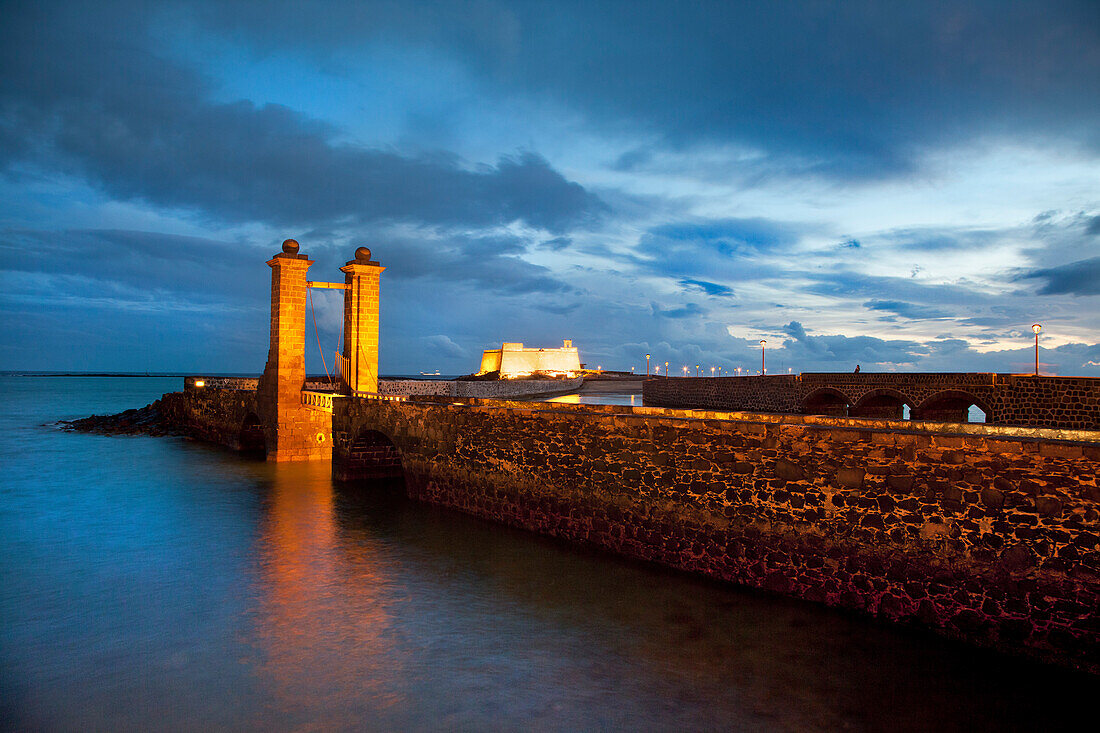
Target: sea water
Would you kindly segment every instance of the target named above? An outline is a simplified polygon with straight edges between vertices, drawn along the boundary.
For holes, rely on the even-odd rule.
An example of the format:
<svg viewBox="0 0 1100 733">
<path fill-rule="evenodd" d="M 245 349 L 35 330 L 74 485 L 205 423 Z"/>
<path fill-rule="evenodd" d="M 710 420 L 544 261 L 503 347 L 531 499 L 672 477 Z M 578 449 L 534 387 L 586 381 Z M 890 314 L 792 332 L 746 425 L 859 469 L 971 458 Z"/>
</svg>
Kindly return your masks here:
<svg viewBox="0 0 1100 733">
<path fill-rule="evenodd" d="M 179 378 L 4 377 L 0 387 L 0 730 L 470 730 L 1055 730 L 1092 717 L 1098 678 L 1002 656 L 805 603 L 730 586 L 579 548 L 404 499 L 392 484 L 334 485 L 328 463 L 269 464 L 185 439 L 67 433 L 54 427 L 56 420 L 139 407 L 182 385 Z"/>
</svg>

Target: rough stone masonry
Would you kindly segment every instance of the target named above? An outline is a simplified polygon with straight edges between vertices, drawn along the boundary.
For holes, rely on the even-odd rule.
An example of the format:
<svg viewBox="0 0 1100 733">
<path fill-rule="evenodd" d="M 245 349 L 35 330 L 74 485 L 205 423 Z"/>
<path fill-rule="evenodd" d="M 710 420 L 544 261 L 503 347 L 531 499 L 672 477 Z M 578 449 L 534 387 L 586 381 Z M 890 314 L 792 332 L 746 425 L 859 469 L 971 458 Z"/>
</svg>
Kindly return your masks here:
<svg viewBox="0 0 1100 733">
<path fill-rule="evenodd" d="M 334 472 L 339 478 L 370 474 L 356 462 L 370 455 L 399 456 L 410 496 L 515 526 L 678 568 L 926 628 L 981 644 L 1100 672 L 1100 489 L 1097 485 L 1100 433 L 1080 430 L 1070 440 L 1052 438 L 1053 430 L 673 410 L 448 400 L 434 403 L 426 401 L 387 402 L 362 399 L 341 401 L 334 410 Z"/>
</svg>

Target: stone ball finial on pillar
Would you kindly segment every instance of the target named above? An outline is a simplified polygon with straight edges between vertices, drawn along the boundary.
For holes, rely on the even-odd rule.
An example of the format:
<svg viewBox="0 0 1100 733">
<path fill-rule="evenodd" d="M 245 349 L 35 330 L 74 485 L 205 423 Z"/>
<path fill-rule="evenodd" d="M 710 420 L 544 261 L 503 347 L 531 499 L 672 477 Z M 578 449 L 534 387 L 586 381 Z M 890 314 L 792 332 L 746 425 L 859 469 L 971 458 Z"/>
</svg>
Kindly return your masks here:
<svg viewBox="0 0 1100 733">
<path fill-rule="evenodd" d="M 366 247 L 358 247 L 355 252 L 355 260 L 360 263 L 368 263 L 371 259 L 371 250 Z"/>
<path fill-rule="evenodd" d="M 297 255 L 299 251 L 300 247 L 299 243 L 293 239 L 285 239 L 282 244 L 282 252 L 289 255 Z"/>
</svg>

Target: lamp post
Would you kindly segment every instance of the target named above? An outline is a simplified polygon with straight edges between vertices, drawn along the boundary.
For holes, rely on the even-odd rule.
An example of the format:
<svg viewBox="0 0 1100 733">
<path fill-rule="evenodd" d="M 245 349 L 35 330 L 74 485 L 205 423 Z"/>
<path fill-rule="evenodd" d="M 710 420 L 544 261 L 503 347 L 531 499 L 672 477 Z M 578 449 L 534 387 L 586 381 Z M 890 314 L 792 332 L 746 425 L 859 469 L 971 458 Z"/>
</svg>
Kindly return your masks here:
<svg viewBox="0 0 1100 733">
<path fill-rule="evenodd" d="M 1038 339 L 1039 334 L 1042 329 L 1041 324 L 1036 323 L 1031 327 L 1035 335 L 1035 375 L 1038 376 L 1039 374 Z"/>
<path fill-rule="evenodd" d="M 668 371 L 669 363 L 667 360 L 664 364 L 665 368 L 665 376 L 667 379 L 668 375 Z"/>
<path fill-rule="evenodd" d="M 766 374 L 765 363 L 765 351 L 766 340 L 762 339 L 759 342 L 761 346 L 761 375 Z"/>
<path fill-rule="evenodd" d="M 688 368 L 685 364 L 682 369 L 684 377 L 686 377 L 688 372 Z"/>
<path fill-rule="evenodd" d="M 700 365 L 697 364 L 696 367 L 696 375 L 697 377 L 701 376 L 700 371 Z"/>
<path fill-rule="evenodd" d="M 715 375 L 715 367 L 712 366 L 710 369 L 712 377 L 716 376 Z"/>
<path fill-rule="evenodd" d="M 646 353 L 646 367 L 647 379 L 650 374 L 650 354 Z"/>
<path fill-rule="evenodd" d="M 738 377 L 741 376 L 741 369 L 743 369 L 739 366 L 737 367 L 736 368 L 736 372 Z"/>
</svg>

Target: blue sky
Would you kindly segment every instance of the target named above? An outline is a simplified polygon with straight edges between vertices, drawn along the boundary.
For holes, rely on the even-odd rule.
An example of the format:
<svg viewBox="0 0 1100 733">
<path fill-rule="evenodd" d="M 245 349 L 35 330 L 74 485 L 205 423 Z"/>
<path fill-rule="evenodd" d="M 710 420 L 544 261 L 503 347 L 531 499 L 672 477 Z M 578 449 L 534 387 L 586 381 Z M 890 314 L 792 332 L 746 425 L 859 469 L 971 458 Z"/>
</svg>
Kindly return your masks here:
<svg viewBox="0 0 1100 733">
<path fill-rule="evenodd" d="M 754 368 L 766 338 L 770 371 L 891 370 L 1028 372 L 1033 365 L 1031 323 L 1043 323 L 1041 362 L 1046 372 L 1100 376 L 1100 7 L 1095 2 L 733 3 L 567 2 L 107 2 L 6 3 L 0 15 L 0 369 L 259 372 L 267 355 L 268 258 L 290 236 L 313 258 L 312 279 L 334 280 L 357 246 L 368 245 L 383 264 L 382 372 L 473 372 L 482 350 L 508 340 L 549 347 L 571 337 L 590 366 L 642 368 L 645 353 L 672 364 Z M 333 290 L 316 294 L 315 308 L 326 359 L 337 346 L 340 304 Z M 322 371 L 313 333 L 307 334 L 308 369 Z"/>
</svg>

